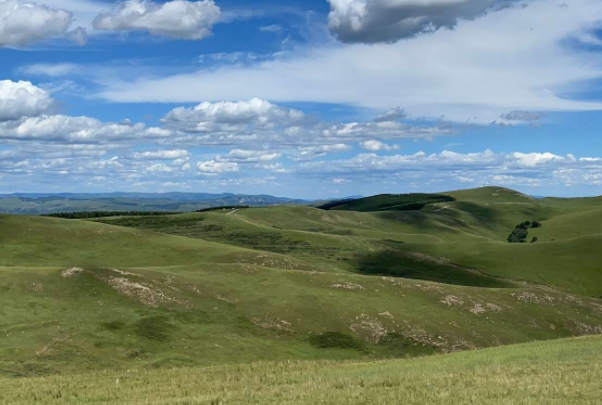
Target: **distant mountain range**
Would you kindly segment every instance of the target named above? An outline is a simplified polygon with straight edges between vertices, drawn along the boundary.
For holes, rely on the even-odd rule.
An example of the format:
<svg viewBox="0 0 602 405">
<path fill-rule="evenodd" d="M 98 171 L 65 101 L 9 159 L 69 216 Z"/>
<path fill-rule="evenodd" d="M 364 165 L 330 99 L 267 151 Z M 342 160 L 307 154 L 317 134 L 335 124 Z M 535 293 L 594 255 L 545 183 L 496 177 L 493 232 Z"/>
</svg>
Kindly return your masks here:
<svg viewBox="0 0 602 405">
<path fill-rule="evenodd" d="M 312 201 L 279 197 L 268 195 L 250 195 L 226 193 L 219 194 L 199 193 L 139 193 L 118 192 L 114 193 L 20 193 L 0 195 L 0 213 L 37 215 L 64 212 L 111 211 L 162 211 L 185 212 L 214 207 L 239 205 L 260 206 L 268 206 L 288 204 L 297 205 L 311 204 Z"/>
</svg>

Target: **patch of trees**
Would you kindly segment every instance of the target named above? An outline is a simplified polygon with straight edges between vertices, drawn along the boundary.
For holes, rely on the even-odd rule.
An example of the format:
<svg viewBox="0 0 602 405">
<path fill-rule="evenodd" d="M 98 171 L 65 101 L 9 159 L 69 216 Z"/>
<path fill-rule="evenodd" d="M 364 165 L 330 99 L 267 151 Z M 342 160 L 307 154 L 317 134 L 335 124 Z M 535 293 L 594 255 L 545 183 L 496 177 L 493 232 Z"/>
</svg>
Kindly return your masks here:
<svg viewBox="0 0 602 405">
<path fill-rule="evenodd" d="M 411 194 L 384 194 L 365 198 L 350 200 L 342 200 L 329 202 L 317 208 L 325 210 L 340 210 L 366 212 L 385 211 L 415 211 L 423 209 L 427 205 L 438 203 L 451 202 L 457 201 L 453 197 L 445 195 L 413 193 Z"/>
<path fill-rule="evenodd" d="M 212 207 L 201 209 L 194 212 L 205 212 L 221 210 L 234 210 L 251 208 L 250 206 L 246 205 L 233 205 L 229 206 L 222 206 Z"/>
<path fill-rule="evenodd" d="M 343 206 L 348 203 L 353 201 L 356 199 L 343 199 L 341 200 L 336 200 L 328 202 L 322 205 L 318 206 L 319 209 L 326 210 L 330 210 L 339 207 Z"/>
<path fill-rule="evenodd" d="M 532 221 L 526 221 L 517 225 L 508 238 L 508 243 L 527 243 L 528 234 L 528 230 L 532 228 L 539 228 L 543 225 L 537 221 L 530 222 Z M 531 239 L 531 243 L 534 243 L 538 241 L 538 238 L 536 236 Z"/>
<path fill-rule="evenodd" d="M 168 212 L 146 211 L 91 211 L 87 212 L 68 212 L 45 214 L 41 216 L 68 219 L 89 219 L 110 217 L 123 216 L 159 216 L 179 214 L 179 212 Z"/>
<path fill-rule="evenodd" d="M 200 226 L 205 219 L 199 216 L 191 216 L 178 215 L 174 216 L 152 216 L 130 217 L 126 217 L 99 219 L 97 222 L 113 225 L 133 228 L 157 231 L 165 231 L 171 229 L 188 229 Z"/>
</svg>

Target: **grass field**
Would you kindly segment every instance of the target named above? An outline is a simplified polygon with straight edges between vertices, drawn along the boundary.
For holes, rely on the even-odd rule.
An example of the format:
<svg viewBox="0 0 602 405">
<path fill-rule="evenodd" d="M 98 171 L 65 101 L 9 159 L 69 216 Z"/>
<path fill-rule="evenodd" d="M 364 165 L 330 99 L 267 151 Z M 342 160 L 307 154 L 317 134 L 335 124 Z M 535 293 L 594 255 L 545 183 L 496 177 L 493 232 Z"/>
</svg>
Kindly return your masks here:
<svg viewBox="0 0 602 405">
<path fill-rule="evenodd" d="M 0 380 L 0 405 L 25 404 L 144 404 L 167 405 L 178 404 L 199 405 L 222 404 L 365 404 L 466 405 L 470 404 L 555 405 L 592 405 L 600 403 L 600 381 L 602 377 L 602 338 L 597 337 L 536 343 L 414 359 L 380 362 L 286 362 L 190 369 L 150 370 L 131 369 L 126 371 L 36 378 L 21 380 Z"/>
<path fill-rule="evenodd" d="M 154 381 L 164 372 L 169 376 L 166 391 L 174 390 L 181 372 L 173 369 L 185 368 L 203 384 L 217 384 L 199 375 L 211 370 L 219 375 L 233 369 L 210 368 L 235 363 L 236 370 L 262 369 L 280 375 L 279 368 L 291 369 L 290 387 L 324 381 L 314 393 L 300 394 L 299 401 L 330 400 L 329 395 L 339 368 L 352 374 L 339 377 L 353 381 L 355 368 L 388 382 L 395 367 L 408 376 L 381 397 L 347 392 L 358 403 L 384 403 L 395 400 L 470 403 L 468 393 L 449 393 L 454 379 L 438 372 L 432 381 L 433 394 L 402 389 L 413 379 L 426 384 L 426 375 L 406 373 L 435 363 L 468 365 L 460 374 L 473 371 L 486 353 L 513 357 L 502 350 L 440 357 L 444 353 L 602 333 L 602 266 L 600 260 L 602 217 L 599 199 L 535 199 L 507 189 L 485 188 L 442 194 L 419 209 L 398 209 L 370 212 L 348 210 L 325 210 L 304 206 L 285 206 L 154 216 L 111 217 L 82 220 L 0 215 L 0 358 L 0 378 L 5 382 L 53 381 L 55 375 L 127 375 L 127 370 L 138 370 L 128 381 Z M 161 403 L 211 403 L 224 398 L 234 404 L 243 400 L 238 388 L 232 388 L 232 397 L 222 398 L 220 388 L 207 388 L 212 395 L 196 392 Z M 536 235 L 537 243 L 507 243 L 507 237 L 517 224 L 526 221 L 540 221 L 543 227 L 529 230 L 529 239 Z M 588 339 L 530 346 L 534 350 L 571 345 L 598 346 L 600 341 Z M 571 403 L 565 388 L 542 387 L 550 396 L 550 403 Z M 101 403 L 120 393 L 120 386 L 88 400 Z M 425 356 L 430 358 L 396 363 L 364 363 L 388 359 L 405 359 Z M 536 396 L 526 397 L 512 403 L 535 403 Z M 275 387 L 272 394 L 265 403 L 279 403 Z M 479 397 L 492 402 L 500 392 Z M 258 398 L 267 393 L 242 390 Z M 371 201 L 359 202 L 362 211 Z M 375 201 L 381 210 L 385 198 Z M 275 363 L 249 366 L 264 361 Z M 20 401 L 34 401 L 25 395 Z"/>
</svg>

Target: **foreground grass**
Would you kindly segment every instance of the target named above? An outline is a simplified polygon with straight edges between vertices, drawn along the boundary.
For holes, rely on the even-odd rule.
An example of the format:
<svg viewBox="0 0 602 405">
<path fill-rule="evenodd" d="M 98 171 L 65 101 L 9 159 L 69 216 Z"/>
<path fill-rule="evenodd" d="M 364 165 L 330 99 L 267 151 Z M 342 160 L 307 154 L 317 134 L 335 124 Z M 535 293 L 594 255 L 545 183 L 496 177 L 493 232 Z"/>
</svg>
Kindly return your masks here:
<svg viewBox="0 0 602 405">
<path fill-rule="evenodd" d="M 187 405 L 214 404 L 445 404 L 518 404 L 523 405 L 548 404 L 600 404 L 599 384 L 602 377 L 602 337 L 591 337 L 578 339 L 536 343 L 407 360 L 365 363 L 340 362 L 287 362 L 172 370 L 110 372 L 72 376 L 0 380 L 0 404 L 123 404 Z"/>
</svg>

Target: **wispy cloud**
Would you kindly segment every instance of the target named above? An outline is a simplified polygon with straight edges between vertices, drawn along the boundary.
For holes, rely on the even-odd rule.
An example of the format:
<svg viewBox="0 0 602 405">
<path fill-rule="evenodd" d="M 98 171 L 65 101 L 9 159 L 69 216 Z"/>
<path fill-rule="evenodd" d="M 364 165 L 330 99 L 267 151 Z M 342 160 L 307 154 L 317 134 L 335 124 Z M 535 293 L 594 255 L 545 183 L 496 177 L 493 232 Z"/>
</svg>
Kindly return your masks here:
<svg viewBox="0 0 602 405">
<path fill-rule="evenodd" d="M 597 26 L 602 9 L 602 3 L 594 0 L 573 0 L 569 8 L 560 8 L 554 0 L 531 1 L 526 8 L 506 8 L 470 21 L 459 21 L 454 30 L 444 29 L 409 40 L 390 44 L 360 45 L 329 45 L 298 50 L 291 56 L 250 66 L 225 68 L 213 71 L 202 71 L 159 78 L 142 78 L 133 82 L 120 81 L 108 86 L 100 95 L 113 102 L 192 102 L 204 100 L 245 99 L 259 97 L 272 101 L 302 101 L 339 103 L 382 110 L 401 104 L 415 116 L 435 118 L 442 115 L 451 120 L 490 123 L 511 110 L 540 111 L 573 111 L 602 109 L 602 103 L 561 97 L 576 84 L 602 77 L 602 57 L 566 45 L 566 39 L 588 33 Z"/>
</svg>

